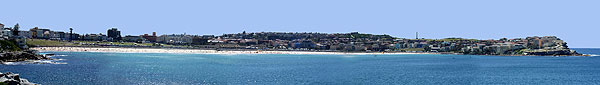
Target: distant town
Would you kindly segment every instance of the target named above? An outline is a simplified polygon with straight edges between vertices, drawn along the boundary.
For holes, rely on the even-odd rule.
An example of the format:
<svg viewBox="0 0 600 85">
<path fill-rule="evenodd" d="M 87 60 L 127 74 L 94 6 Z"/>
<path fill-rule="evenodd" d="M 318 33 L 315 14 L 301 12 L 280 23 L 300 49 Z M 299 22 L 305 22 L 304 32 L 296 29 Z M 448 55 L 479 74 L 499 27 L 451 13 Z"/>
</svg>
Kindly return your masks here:
<svg viewBox="0 0 600 85">
<path fill-rule="evenodd" d="M 344 33 L 288 32 L 244 32 L 233 34 L 211 35 L 171 34 L 159 35 L 155 32 L 141 35 L 122 35 L 118 28 L 108 28 L 105 34 L 101 33 L 95 34 L 82 34 L 72 33 L 77 28 L 72 28 L 67 32 L 57 31 L 36 27 L 30 28 L 27 30 L 21 30 L 19 24 L 9 27 L 5 27 L 5 25 L 0 23 L 2 40 L 13 40 L 22 49 L 33 47 L 58 47 L 63 46 L 67 47 L 71 46 L 76 47 L 135 47 L 160 48 L 208 49 L 221 50 L 263 50 L 286 51 L 315 51 L 338 52 L 420 52 L 443 53 L 453 53 L 477 55 L 580 55 L 576 52 L 569 49 L 566 42 L 554 36 L 532 37 L 510 39 L 504 38 L 496 40 L 483 40 L 458 38 L 430 39 L 419 38 L 417 32 L 414 38 L 399 38 L 386 35 L 365 34 L 357 32 Z"/>
</svg>

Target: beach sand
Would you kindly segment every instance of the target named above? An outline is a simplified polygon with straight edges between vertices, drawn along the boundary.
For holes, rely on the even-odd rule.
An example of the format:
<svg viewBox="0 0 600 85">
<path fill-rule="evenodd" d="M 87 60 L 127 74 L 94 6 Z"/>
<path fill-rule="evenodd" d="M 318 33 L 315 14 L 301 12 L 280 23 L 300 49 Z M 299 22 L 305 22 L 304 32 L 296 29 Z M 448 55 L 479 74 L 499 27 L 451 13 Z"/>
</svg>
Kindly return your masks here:
<svg viewBox="0 0 600 85">
<path fill-rule="evenodd" d="M 349 53 L 345 52 L 321 52 L 299 51 L 221 51 L 213 50 L 191 49 L 181 49 L 159 48 L 111 48 L 91 47 L 36 47 L 31 49 L 40 51 L 41 52 L 51 51 L 64 52 L 109 52 L 130 53 L 181 53 L 202 54 L 326 54 L 347 55 L 370 55 L 377 54 L 375 55 L 386 54 L 438 54 L 436 53 L 422 53 L 400 52 L 389 53 L 377 52 L 370 53 L 362 52 L 353 52 Z"/>
</svg>

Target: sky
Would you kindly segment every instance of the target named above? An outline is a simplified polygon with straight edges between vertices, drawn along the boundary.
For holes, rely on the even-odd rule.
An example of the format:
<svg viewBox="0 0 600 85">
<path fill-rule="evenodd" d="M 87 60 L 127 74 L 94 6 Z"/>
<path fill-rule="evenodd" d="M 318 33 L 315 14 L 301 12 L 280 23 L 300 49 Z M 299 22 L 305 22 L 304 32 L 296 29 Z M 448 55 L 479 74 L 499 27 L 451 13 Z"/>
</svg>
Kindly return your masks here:
<svg viewBox="0 0 600 85">
<path fill-rule="evenodd" d="M 175 34 L 220 35 L 226 33 L 239 33 L 243 31 L 252 32 L 307 32 L 340 33 L 358 32 L 376 34 L 385 34 L 403 38 L 415 38 L 415 32 L 419 32 L 419 37 L 436 39 L 456 37 L 479 39 L 520 38 L 531 36 L 556 36 L 566 41 L 571 48 L 600 48 L 600 40 L 597 36 L 600 31 L 600 11 L 598 11 L 600 0 L 94 0 L 5 0 L 0 3 L 0 22 L 10 27 L 19 22 L 22 30 L 36 27 L 67 31 L 69 27 L 73 27 L 75 32 L 80 34 L 93 33 L 101 33 L 105 34 L 107 29 L 115 27 L 122 31 L 121 35 L 133 35 L 150 34 L 155 31 L 159 34 Z"/>
</svg>

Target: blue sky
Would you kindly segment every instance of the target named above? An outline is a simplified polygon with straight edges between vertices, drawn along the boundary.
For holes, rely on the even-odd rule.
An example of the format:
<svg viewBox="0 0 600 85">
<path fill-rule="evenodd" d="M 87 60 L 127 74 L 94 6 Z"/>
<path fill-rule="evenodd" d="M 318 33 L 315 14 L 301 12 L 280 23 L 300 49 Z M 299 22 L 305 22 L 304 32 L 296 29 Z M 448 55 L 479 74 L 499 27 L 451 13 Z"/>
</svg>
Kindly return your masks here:
<svg viewBox="0 0 600 85">
<path fill-rule="evenodd" d="M 101 0 L 94 1 L 83 0 L 6 0 L 1 2 L 0 13 L 0 23 L 11 26 L 17 23 L 21 24 L 22 29 L 28 29 L 36 26 L 56 30 L 68 30 L 69 27 L 73 27 L 77 33 L 106 33 L 107 28 L 116 27 L 125 35 L 138 35 L 155 31 L 159 34 L 178 34 L 182 33 L 203 35 L 208 34 L 220 35 L 224 33 L 236 33 L 244 31 L 253 32 L 271 31 L 282 32 L 312 32 L 343 33 L 355 31 L 364 33 L 383 34 L 406 38 L 414 38 L 415 32 L 419 32 L 421 37 L 428 38 L 438 38 L 457 37 L 481 39 L 516 38 L 520 37 L 553 35 L 567 41 L 571 47 L 600 48 L 600 41 L 596 33 L 600 32 L 600 23 L 599 0 L 388 0 L 366 0 L 362 1 L 348 0 L 218 0 L 209 0 L 205 1 L 197 0 Z"/>
</svg>

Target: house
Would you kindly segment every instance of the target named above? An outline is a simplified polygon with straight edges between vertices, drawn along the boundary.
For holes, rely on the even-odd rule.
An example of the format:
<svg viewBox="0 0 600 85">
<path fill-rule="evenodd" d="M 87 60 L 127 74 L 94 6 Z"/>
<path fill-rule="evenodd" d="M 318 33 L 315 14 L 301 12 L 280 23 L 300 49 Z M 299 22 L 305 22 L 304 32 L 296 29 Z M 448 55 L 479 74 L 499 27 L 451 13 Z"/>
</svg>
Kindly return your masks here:
<svg viewBox="0 0 600 85">
<path fill-rule="evenodd" d="M 88 34 L 84 35 L 82 40 L 97 41 L 107 41 L 108 37 L 107 36 L 100 33 L 101 34 Z"/>
<path fill-rule="evenodd" d="M 162 35 L 158 37 L 157 42 L 161 43 L 174 44 L 189 44 L 193 42 L 193 36 L 184 34 L 173 34 L 169 35 Z"/>
<path fill-rule="evenodd" d="M 134 36 L 128 35 L 124 37 L 122 37 L 122 41 L 129 42 L 142 42 L 146 40 L 146 39 L 140 36 Z"/>
<path fill-rule="evenodd" d="M 13 36 L 13 33 L 11 29 L 9 28 L 3 28 L 0 32 L 0 36 L 3 37 L 4 37 L 8 38 Z"/>
<path fill-rule="evenodd" d="M 27 49 L 28 47 L 26 43 L 27 38 L 26 38 L 23 36 L 16 36 L 18 37 L 14 37 L 16 41 L 18 46 L 23 49 Z"/>
<path fill-rule="evenodd" d="M 29 30 L 32 36 L 32 38 L 43 39 L 49 39 L 50 37 L 50 30 L 48 29 L 40 29 L 37 27 L 35 27 Z"/>
<path fill-rule="evenodd" d="M 29 31 L 19 31 L 18 35 L 21 36 L 25 37 L 26 38 L 32 38 L 32 33 Z"/>
<path fill-rule="evenodd" d="M 50 39 L 55 40 L 67 40 L 66 36 L 68 36 L 68 34 L 64 32 L 56 31 L 49 31 L 49 34 L 48 34 L 50 37 Z"/>
<path fill-rule="evenodd" d="M 142 35 L 140 35 L 141 37 L 145 39 L 145 41 L 156 42 L 157 40 L 156 32 L 152 32 L 154 33 L 151 35 L 146 34 Z"/>
<path fill-rule="evenodd" d="M 292 47 L 295 48 L 315 48 L 316 46 L 316 44 L 311 41 L 305 40 L 303 41 L 299 41 L 293 42 Z"/>
<path fill-rule="evenodd" d="M 80 40 L 81 39 L 81 35 L 76 33 L 71 34 L 67 33 L 65 35 L 65 39 L 68 40 Z"/>
</svg>

